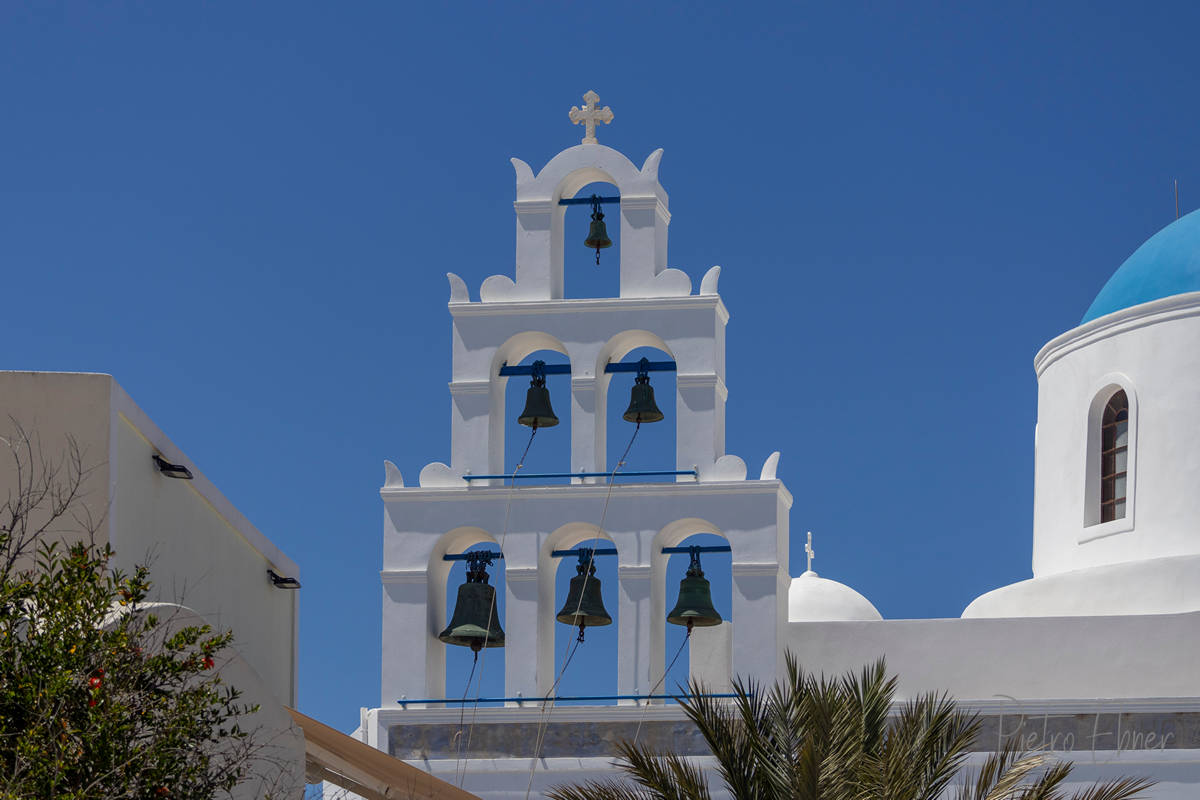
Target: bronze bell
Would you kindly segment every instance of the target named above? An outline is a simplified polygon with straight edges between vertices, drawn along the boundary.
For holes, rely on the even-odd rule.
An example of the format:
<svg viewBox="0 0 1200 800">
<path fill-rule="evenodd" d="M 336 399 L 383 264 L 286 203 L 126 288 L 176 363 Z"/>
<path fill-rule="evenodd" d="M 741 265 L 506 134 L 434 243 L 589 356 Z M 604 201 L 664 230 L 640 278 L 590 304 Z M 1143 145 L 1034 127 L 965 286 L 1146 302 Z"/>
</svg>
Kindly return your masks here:
<svg viewBox="0 0 1200 800">
<path fill-rule="evenodd" d="M 527 392 L 526 407 L 517 420 L 520 424 L 532 427 L 536 429 L 555 426 L 560 423 L 551 406 L 549 392 L 546 386 L 544 369 L 545 365 L 543 361 L 539 360 L 533 363 L 531 385 Z"/>
<path fill-rule="evenodd" d="M 567 599 L 556 617 L 558 622 L 579 627 L 579 640 L 582 641 L 585 627 L 611 625 L 612 619 L 603 605 L 600 579 L 596 578 L 592 552 L 582 550 L 576 576 L 571 579 Z"/>
<path fill-rule="evenodd" d="M 653 388 L 650 386 L 647 368 L 649 359 L 643 358 L 631 393 L 631 400 L 629 406 L 623 415 L 625 421 L 637 423 L 647 423 L 660 421 L 664 419 L 664 415 L 655 403 Z"/>
<path fill-rule="evenodd" d="M 584 240 L 585 247 L 596 250 L 596 263 L 599 264 L 600 250 L 612 246 L 612 242 L 607 233 L 604 221 L 604 215 L 600 210 L 599 196 L 592 195 L 593 208 L 588 237 Z"/>
<path fill-rule="evenodd" d="M 444 643 L 470 647 L 475 653 L 484 647 L 504 647 L 505 635 L 498 621 L 496 610 L 495 589 L 488 582 L 488 575 L 482 561 L 472 561 L 467 574 L 467 581 L 459 587 L 455 608 L 449 625 L 437 637 Z"/>
<path fill-rule="evenodd" d="M 677 603 L 667 616 L 667 622 L 678 625 L 686 625 L 690 631 L 694 627 L 707 627 L 721 624 L 722 619 L 718 612 L 713 608 L 709 582 L 705 577 L 700 565 L 699 551 L 694 549 L 691 553 L 691 562 L 685 576 L 681 581 Z"/>
</svg>

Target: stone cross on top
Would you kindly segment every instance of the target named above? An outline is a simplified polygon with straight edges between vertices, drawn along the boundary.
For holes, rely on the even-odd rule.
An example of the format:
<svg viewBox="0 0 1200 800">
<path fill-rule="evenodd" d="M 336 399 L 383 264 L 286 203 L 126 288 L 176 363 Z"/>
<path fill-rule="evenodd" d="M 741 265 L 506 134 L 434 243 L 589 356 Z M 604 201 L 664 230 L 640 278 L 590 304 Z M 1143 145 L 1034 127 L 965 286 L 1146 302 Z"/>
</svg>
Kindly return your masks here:
<svg viewBox="0 0 1200 800">
<path fill-rule="evenodd" d="M 810 530 L 807 534 L 807 541 L 804 548 L 807 556 L 807 571 L 812 572 L 812 562 L 815 557 L 815 552 L 812 546 L 812 534 Z"/>
<path fill-rule="evenodd" d="M 595 129 L 597 121 L 608 125 L 613 120 L 613 113 L 610 107 L 597 108 L 596 105 L 600 98 L 594 91 L 589 90 L 583 97 L 586 104 L 583 109 L 573 106 L 569 112 L 569 118 L 573 124 L 583 124 L 585 128 L 585 135 L 581 142 L 583 144 L 598 144 L 595 134 Z"/>
</svg>

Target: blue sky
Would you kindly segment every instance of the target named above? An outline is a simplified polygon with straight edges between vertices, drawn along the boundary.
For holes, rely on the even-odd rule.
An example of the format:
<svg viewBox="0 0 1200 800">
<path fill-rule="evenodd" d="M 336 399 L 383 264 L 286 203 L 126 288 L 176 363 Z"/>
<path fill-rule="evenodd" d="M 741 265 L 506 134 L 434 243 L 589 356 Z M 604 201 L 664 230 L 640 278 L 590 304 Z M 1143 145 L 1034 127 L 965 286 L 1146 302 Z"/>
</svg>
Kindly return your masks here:
<svg viewBox="0 0 1200 800">
<path fill-rule="evenodd" d="M 639 162 L 656 147 L 666 148 L 660 176 L 671 198 L 670 264 L 698 278 L 720 263 L 728 324 L 728 449 L 756 469 L 773 449 L 783 451 L 780 473 L 793 493 L 793 574 L 802 570 L 802 531 L 815 531 L 818 571 L 862 590 L 887 617 L 956 616 L 976 594 L 1030 575 L 1035 351 L 1075 324 L 1119 262 L 1174 216 L 1173 180 L 1188 212 L 1199 200 L 1196 3 L 649 4 L 645 3 L 7 4 L 0 10 L 0 261 L 4 293 L 2 368 L 109 372 L 263 532 L 303 567 L 300 709 L 346 731 L 357 725 L 358 707 L 378 704 L 382 459 L 392 459 L 412 483 L 423 464 L 448 458 L 448 392 L 450 337 L 445 272 L 461 274 L 475 295 L 483 277 L 513 270 L 512 155 L 538 167 L 581 136 L 565 114 L 591 88 L 617 115 L 599 138 Z M 567 296 L 612 291 L 616 281 L 580 247 L 567 264 Z"/>
</svg>

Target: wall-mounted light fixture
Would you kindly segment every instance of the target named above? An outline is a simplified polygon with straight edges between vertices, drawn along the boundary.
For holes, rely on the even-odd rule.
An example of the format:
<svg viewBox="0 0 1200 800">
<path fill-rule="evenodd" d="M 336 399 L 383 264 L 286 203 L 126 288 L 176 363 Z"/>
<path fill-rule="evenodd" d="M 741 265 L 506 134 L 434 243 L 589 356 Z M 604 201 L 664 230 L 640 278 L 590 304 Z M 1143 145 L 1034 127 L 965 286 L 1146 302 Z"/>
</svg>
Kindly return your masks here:
<svg viewBox="0 0 1200 800">
<path fill-rule="evenodd" d="M 282 589 L 301 589 L 301 584 L 297 578 L 282 576 L 268 568 L 267 573 L 274 587 Z"/>
<path fill-rule="evenodd" d="M 153 454 L 153 459 L 157 467 L 162 474 L 171 478 L 192 480 L 194 476 L 186 466 L 172 463 L 167 461 L 157 454 Z"/>
</svg>

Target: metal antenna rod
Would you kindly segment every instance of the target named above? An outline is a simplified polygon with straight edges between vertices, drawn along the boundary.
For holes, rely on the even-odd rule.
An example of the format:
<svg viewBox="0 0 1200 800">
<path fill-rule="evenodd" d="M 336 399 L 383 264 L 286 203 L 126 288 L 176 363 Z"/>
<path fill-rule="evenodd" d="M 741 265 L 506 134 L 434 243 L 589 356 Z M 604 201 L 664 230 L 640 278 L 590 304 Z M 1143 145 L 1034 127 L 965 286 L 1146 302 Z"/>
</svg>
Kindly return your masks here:
<svg viewBox="0 0 1200 800">
<path fill-rule="evenodd" d="M 1177 221 L 1180 217 L 1179 200 L 1178 182 L 1177 178 L 1174 181 L 1175 207 L 1175 213 Z"/>
</svg>

